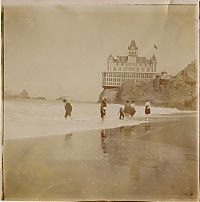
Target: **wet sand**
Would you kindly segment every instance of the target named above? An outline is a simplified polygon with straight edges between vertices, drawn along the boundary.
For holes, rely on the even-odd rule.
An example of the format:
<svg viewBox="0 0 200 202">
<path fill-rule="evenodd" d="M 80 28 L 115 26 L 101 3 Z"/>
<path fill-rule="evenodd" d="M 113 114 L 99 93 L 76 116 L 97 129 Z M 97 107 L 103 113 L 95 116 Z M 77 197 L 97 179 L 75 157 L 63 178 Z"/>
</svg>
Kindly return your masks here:
<svg viewBox="0 0 200 202">
<path fill-rule="evenodd" d="M 5 200 L 105 200 L 180 200 L 197 201 L 197 149 L 196 114 L 173 114 L 175 115 L 164 116 L 159 118 L 151 117 L 149 122 L 136 126 L 122 127 L 113 129 L 95 130 L 84 132 L 77 132 L 70 134 L 55 136 L 9 140 L 5 140 L 4 151 L 4 194 Z"/>
</svg>

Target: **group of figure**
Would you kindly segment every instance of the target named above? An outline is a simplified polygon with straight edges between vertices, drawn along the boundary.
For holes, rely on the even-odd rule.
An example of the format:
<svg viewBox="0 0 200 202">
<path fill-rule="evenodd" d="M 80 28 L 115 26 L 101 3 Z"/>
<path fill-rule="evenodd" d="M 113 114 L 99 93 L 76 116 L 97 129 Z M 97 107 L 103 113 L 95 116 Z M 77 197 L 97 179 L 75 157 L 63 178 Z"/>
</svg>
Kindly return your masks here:
<svg viewBox="0 0 200 202">
<path fill-rule="evenodd" d="M 136 112 L 135 106 L 135 102 L 133 101 L 127 101 L 124 106 L 124 110 L 121 106 L 117 115 L 119 115 L 119 119 L 122 120 L 126 117 L 133 118 Z M 64 104 L 65 108 L 65 114 L 64 116 L 67 120 L 67 117 L 70 117 L 71 119 L 72 110 L 72 106 L 69 100 L 67 99 L 63 99 Z M 107 101 L 106 97 L 103 97 L 100 107 L 100 113 L 102 121 L 104 121 L 106 114 Z M 148 119 L 148 115 L 151 113 L 150 106 L 151 108 L 149 100 L 146 100 L 145 106 L 145 110 L 146 120 Z"/>
<path fill-rule="evenodd" d="M 124 108 L 122 107 L 121 106 L 117 115 L 119 115 L 119 119 L 122 120 L 126 117 L 129 118 L 133 118 L 136 112 L 135 106 L 135 102 L 133 101 L 130 102 L 128 99 L 126 103 L 125 102 Z M 106 97 L 103 97 L 102 100 L 100 108 L 100 112 L 102 121 L 104 121 L 106 114 L 107 101 Z M 148 120 L 148 116 L 151 112 L 150 106 L 151 107 L 149 100 L 146 100 L 145 105 L 145 109 L 144 111 L 146 116 L 146 120 Z"/>
<path fill-rule="evenodd" d="M 121 106 L 119 111 L 119 113 L 118 111 L 120 121 L 122 119 L 124 119 L 124 117 L 129 117 L 133 118 L 136 112 L 135 105 L 134 101 L 130 102 L 128 101 L 125 103 L 124 110 Z"/>
</svg>

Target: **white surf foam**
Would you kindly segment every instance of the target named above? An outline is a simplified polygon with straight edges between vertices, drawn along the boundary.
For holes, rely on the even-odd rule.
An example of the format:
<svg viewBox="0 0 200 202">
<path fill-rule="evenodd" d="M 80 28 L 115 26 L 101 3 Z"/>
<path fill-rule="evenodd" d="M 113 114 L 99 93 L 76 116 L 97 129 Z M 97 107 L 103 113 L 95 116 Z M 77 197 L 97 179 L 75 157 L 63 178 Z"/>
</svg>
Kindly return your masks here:
<svg viewBox="0 0 200 202">
<path fill-rule="evenodd" d="M 138 121 L 136 117 L 144 117 L 144 107 L 140 106 L 136 106 L 136 114 L 134 120 L 119 120 L 118 115 L 119 108 L 123 105 L 115 104 L 108 104 L 107 111 L 106 120 L 102 123 L 101 118 L 100 120 L 99 104 L 93 103 L 72 103 L 73 106 L 72 119 L 64 120 L 64 107 L 62 101 L 51 101 L 29 100 L 6 100 L 5 103 L 4 135 L 5 139 L 46 136 L 60 134 L 65 134 L 70 133 L 76 131 L 82 131 L 94 129 L 98 129 L 113 128 L 123 126 L 137 125 L 145 121 Z M 152 107 L 151 110 L 153 116 L 159 116 L 163 114 L 182 113 L 182 111 L 176 109 L 168 108 Z M 187 111 L 188 114 L 190 111 Z"/>
</svg>

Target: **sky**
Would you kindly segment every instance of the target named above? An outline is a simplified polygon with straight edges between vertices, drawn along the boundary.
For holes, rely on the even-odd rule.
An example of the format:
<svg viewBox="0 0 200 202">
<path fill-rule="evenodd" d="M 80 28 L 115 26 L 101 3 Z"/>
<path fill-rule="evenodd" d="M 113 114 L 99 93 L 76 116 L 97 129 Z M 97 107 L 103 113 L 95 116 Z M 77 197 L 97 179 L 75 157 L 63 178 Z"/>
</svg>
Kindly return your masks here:
<svg viewBox="0 0 200 202">
<path fill-rule="evenodd" d="M 51 5 L 34 4 L 30 5 L 10 5 L 5 7 L 5 14 L 4 18 L 5 22 L 5 33 L 4 44 L 5 50 L 4 61 L 5 87 L 17 92 L 26 89 L 31 96 L 44 96 L 51 99 L 54 99 L 65 95 L 74 100 L 87 101 L 97 101 L 99 95 L 102 91 L 101 82 L 102 82 L 101 73 L 107 69 L 107 57 L 111 52 L 114 56 L 127 55 L 127 47 L 133 39 L 139 48 L 138 52 L 139 56 L 144 56 L 149 58 L 152 54 L 156 54 L 158 61 L 157 68 L 158 72 L 165 71 L 173 75 L 177 73 L 185 67 L 192 61 L 196 59 L 196 35 L 195 6 L 191 5 L 150 6 L 118 5 L 97 6 L 93 5 L 68 5 L 60 3 Z M 154 50 L 154 43 L 159 48 Z"/>
</svg>

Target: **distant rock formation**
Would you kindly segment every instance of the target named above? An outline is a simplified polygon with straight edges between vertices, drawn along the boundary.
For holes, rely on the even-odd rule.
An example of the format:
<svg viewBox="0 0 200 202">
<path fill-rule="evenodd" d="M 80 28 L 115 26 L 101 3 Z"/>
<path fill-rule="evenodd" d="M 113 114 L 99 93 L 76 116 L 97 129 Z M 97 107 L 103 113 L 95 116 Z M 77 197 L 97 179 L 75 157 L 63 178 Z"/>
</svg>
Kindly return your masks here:
<svg viewBox="0 0 200 202">
<path fill-rule="evenodd" d="M 59 100 L 68 99 L 68 97 L 66 96 L 62 96 L 58 98 L 55 100 Z"/>
<path fill-rule="evenodd" d="M 134 81 L 128 81 L 122 85 L 119 89 L 113 89 L 105 90 L 101 93 L 99 97 L 99 102 L 104 95 L 108 98 L 108 102 L 115 103 L 125 103 L 126 100 L 135 100 L 137 104 L 144 104 L 145 99 L 149 99 L 153 105 L 158 106 L 171 107 L 175 107 L 181 109 L 189 109 L 193 110 L 197 109 L 197 72 L 196 63 L 192 61 L 186 68 L 181 71 L 171 79 L 162 79 L 158 75 L 153 81 L 141 83 L 140 86 L 136 86 Z"/>
<path fill-rule="evenodd" d="M 7 99 L 33 99 L 42 100 L 46 100 L 46 98 L 42 96 L 36 97 L 30 97 L 28 91 L 24 89 L 24 91 L 23 89 L 20 93 L 16 93 L 15 91 L 15 93 L 11 90 L 7 88 L 6 88 L 4 92 L 4 97 Z"/>
<path fill-rule="evenodd" d="M 26 99 L 30 99 L 30 97 L 27 91 L 25 90 L 24 90 L 17 96 L 20 98 Z"/>
<path fill-rule="evenodd" d="M 31 97 L 31 99 L 42 100 L 46 100 L 46 98 L 44 97 Z"/>
<path fill-rule="evenodd" d="M 27 91 L 27 90 L 20 91 L 22 92 L 18 94 L 19 93 L 14 93 L 14 92 L 8 89 L 7 88 L 4 92 L 4 97 L 7 98 L 19 98 L 26 99 L 30 99 L 30 97 Z"/>
</svg>

